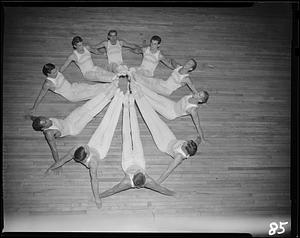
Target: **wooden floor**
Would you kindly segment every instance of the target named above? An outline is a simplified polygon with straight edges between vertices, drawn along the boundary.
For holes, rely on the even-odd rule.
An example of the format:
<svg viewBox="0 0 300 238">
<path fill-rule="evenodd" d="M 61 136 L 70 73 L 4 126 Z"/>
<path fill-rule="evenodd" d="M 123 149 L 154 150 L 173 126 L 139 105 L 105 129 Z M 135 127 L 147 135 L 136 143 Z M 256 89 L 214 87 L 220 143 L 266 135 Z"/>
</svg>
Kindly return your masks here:
<svg viewBox="0 0 300 238">
<path fill-rule="evenodd" d="M 56 224 L 75 231 L 79 226 L 71 228 L 66 225 L 70 217 L 95 215 L 100 223 L 93 228 L 87 226 L 86 230 L 106 230 L 100 225 L 108 217 L 124 217 L 133 224 L 133 219 L 140 216 L 158 219 L 165 216 L 169 218 L 162 230 L 190 230 L 181 222 L 175 228 L 170 226 L 180 218 L 200 219 L 206 217 L 216 217 L 229 216 L 242 218 L 259 216 L 270 217 L 290 216 L 290 143 L 291 39 L 291 10 L 288 4 L 257 4 L 249 8 L 82 8 L 73 7 L 35 8 L 5 7 L 3 58 L 3 179 L 5 226 L 7 230 L 44 230 L 38 224 L 50 221 L 50 215 L 56 216 Z M 41 87 L 44 77 L 41 71 L 43 64 L 50 62 L 60 66 L 72 50 L 71 39 L 78 34 L 91 44 L 104 40 L 109 29 L 117 29 L 120 37 L 130 42 L 141 44 L 145 38 L 148 42 L 152 35 L 162 36 L 161 50 L 183 64 L 190 57 L 197 59 L 198 67 L 191 75 L 196 87 L 206 89 L 210 94 L 208 104 L 200 109 L 203 129 L 210 144 L 202 145 L 199 152 L 176 169 L 163 184 L 177 193 L 175 197 L 166 197 L 148 190 L 131 190 L 103 199 L 103 208 L 98 211 L 94 203 L 87 169 L 73 161 L 65 165 L 63 174 L 59 176 L 51 175 L 44 177 L 44 172 L 53 161 L 49 148 L 42 134 L 34 131 L 29 120 L 24 119 L 24 111 L 31 107 Z M 102 192 L 117 183 L 123 176 L 121 165 L 121 123 L 120 119 L 107 157 L 101 165 L 100 188 Z M 138 115 L 148 174 L 157 179 L 172 159 L 159 151 L 140 115 Z M 37 115 L 62 118 L 83 103 L 69 103 L 61 97 L 49 92 L 37 111 Z M 58 141 L 59 154 L 64 155 L 75 143 L 86 143 L 101 121 L 105 109 L 76 137 L 67 137 Z M 170 121 L 165 120 L 178 139 L 193 139 L 197 135 L 190 116 Z M 78 68 L 73 64 L 65 72 L 65 76 L 73 82 L 84 80 Z M 123 58 L 127 66 L 138 66 L 142 60 L 140 56 L 124 51 Z M 160 64 L 156 72 L 158 77 L 167 78 L 172 71 Z M 190 92 L 186 87 L 174 92 L 170 98 L 177 100 Z M 105 56 L 92 56 L 97 65 L 106 65 Z M 113 231 L 126 229 L 120 225 L 112 218 L 114 226 Z M 132 225 L 127 229 L 138 230 L 143 228 Z M 270 227 L 266 223 L 266 233 Z M 53 225 L 47 229 L 55 229 Z"/>
</svg>

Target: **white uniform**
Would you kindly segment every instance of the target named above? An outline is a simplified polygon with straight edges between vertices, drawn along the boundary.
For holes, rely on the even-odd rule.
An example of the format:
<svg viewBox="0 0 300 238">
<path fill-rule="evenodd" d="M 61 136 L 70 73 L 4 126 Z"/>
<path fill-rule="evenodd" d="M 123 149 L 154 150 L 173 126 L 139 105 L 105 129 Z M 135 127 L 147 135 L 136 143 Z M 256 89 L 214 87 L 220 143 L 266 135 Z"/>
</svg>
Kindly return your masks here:
<svg viewBox="0 0 300 238">
<path fill-rule="evenodd" d="M 103 118 L 101 122 L 96 130 L 90 139 L 88 143 L 88 146 L 97 150 L 100 156 L 100 159 L 104 159 L 106 156 L 110 147 L 112 139 L 119 117 L 122 107 L 123 100 L 124 96 L 122 92 L 118 89 Z"/>
<path fill-rule="evenodd" d="M 80 53 L 76 50 L 73 51 L 76 58 L 75 63 L 77 64 L 81 71 L 84 77 L 85 78 L 89 80 L 94 81 L 106 82 L 111 81 L 115 74 L 111 72 L 107 71 L 103 69 L 98 66 L 95 66 L 92 59 L 91 54 L 84 46 L 84 53 Z"/>
<path fill-rule="evenodd" d="M 189 95 L 182 97 L 177 103 L 172 100 L 156 93 L 150 90 L 146 87 L 138 83 L 137 83 L 141 88 L 143 93 L 145 96 L 147 100 L 155 111 L 159 113 L 166 118 L 170 120 L 172 120 L 178 117 L 188 115 L 188 109 L 195 107 L 199 107 L 195 104 L 189 103 L 189 101 L 188 101 L 192 96 L 193 95 Z"/>
<path fill-rule="evenodd" d="M 154 140 L 156 145 L 160 151 L 170 154 L 169 148 L 169 144 L 171 141 L 175 141 L 177 140 L 175 136 L 168 126 L 167 127 L 166 123 L 161 120 L 158 115 L 151 106 L 149 102 L 147 100 L 145 96 L 142 96 L 138 94 L 134 93 L 134 96 L 140 111 L 149 129 Z"/>
<path fill-rule="evenodd" d="M 88 100 L 94 97 L 100 93 L 104 91 L 107 86 L 106 84 L 94 84 L 94 85 L 83 83 L 72 83 L 72 84 L 67 80 L 65 79 L 64 75 L 59 72 L 58 73 L 56 77 L 57 78 L 53 78 L 47 77 L 47 79 L 53 83 L 55 87 L 54 93 L 56 93 L 62 96 L 69 101 L 74 102 Z"/>
<path fill-rule="evenodd" d="M 189 76 L 189 74 L 180 75 L 179 70 L 183 67 L 181 66 L 174 70 L 170 76 L 167 80 L 159 79 L 160 78 L 147 77 L 136 72 L 133 72 L 134 76 L 135 74 L 136 81 L 142 84 L 153 91 L 154 91 L 162 95 L 164 95 L 168 96 L 177 89 L 183 86 L 184 80 L 185 78 Z"/>
<path fill-rule="evenodd" d="M 156 68 L 159 63 L 159 56 L 160 52 L 159 49 L 156 53 L 152 53 L 150 50 L 150 47 L 148 47 L 144 50 L 143 55 L 143 60 L 140 66 L 140 67 L 137 68 L 137 72 L 148 77 L 152 77 Z"/>
<path fill-rule="evenodd" d="M 108 62 L 109 64 L 114 63 L 118 65 L 122 64 L 123 63 L 122 52 L 122 47 L 119 41 L 117 40 L 115 45 L 111 44 L 109 40 L 107 42 L 106 52 L 107 51 Z"/>
<path fill-rule="evenodd" d="M 173 157 L 177 154 L 179 153 L 180 154 L 184 157 L 186 158 L 188 157 L 182 149 L 182 145 L 187 141 L 181 140 L 173 140 L 175 141 L 170 141 L 169 145 L 168 146 L 168 154 L 169 154 Z"/>
<path fill-rule="evenodd" d="M 122 163 L 122 168 L 125 173 L 129 175 L 131 182 L 132 187 L 135 187 L 132 180 L 134 175 L 137 171 L 145 171 L 145 162 L 142 144 L 141 140 L 140 135 L 137 116 L 134 104 L 134 98 L 130 93 L 129 98 L 129 103 L 128 100 L 127 95 L 125 96 L 123 110 L 123 140 Z"/>
<path fill-rule="evenodd" d="M 51 130 L 56 130 L 60 131 L 61 135 L 59 136 L 62 137 L 69 135 L 70 131 L 69 125 L 63 120 L 61 119 L 53 118 L 49 118 L 52 122 L 52 126 L 48 128 L 44 129 L 44 131 L 50 130 L 53 129 Z"/>
<path fill-rule="evenodd" d="M 52 129 L 56 129 L 60 131 L 62 137 L 71 135 L 72 136 L 80 134 L 84 128 L 96 115 L 102 111 L 105 106 L 109 103 L 114 94 L 114 91 L 112 91 L 112 87 L 108 87 L 105 91 L 101 93 L 81 106 L 72 111 L 66 118 L 62 120 L 63 119 L 50 118 L 53 124 L 50 128 L 44 129 L 47 130 Z"/>
</svg>

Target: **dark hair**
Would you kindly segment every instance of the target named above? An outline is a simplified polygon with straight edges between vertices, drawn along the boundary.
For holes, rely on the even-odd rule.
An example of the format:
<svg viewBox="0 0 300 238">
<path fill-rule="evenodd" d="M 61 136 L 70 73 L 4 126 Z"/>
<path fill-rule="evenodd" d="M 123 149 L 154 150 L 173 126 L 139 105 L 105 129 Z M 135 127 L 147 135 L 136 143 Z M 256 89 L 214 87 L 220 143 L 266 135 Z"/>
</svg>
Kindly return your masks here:
<svg viewBox="0 0 300 238">
<path fill-rule="evenodd" d="M 51 63 L 48 63 L 44 65 L 42 69 L 43 74 L 46 76 L 48 76 L 55 67 L 55 65 Z"/>
<path fill-rule="evenodd" d="M 186 146 L 186 149 L 189 155 L 192 156 L 196 154 L 197 150 L 197 145 L 193 140 L 189 140 Z"/>
<path fill-rule="evenodd" d="M 136 174 L 135 174 L 133 178 L 133 182 L 135 186 L 139 188 L 141 187 L 145 184 L 146 180 L 146 178 L 144 174 L 140 172 Z"/>
<path fill-rule="evenodd" d="M 192 59 L 189 60 L 192 60 L 194 62 L 194 66 L 189 70 L 187 71 L 190 72 L 191 72 L 195 70 L 197 66 L 197 64 L 196 60 Z"/>
<path fill-rule="evenodd" d="M 208 92 L 203 90 L 204 96 L 205 94 L 203 101 L 204 102 L 198 102 L 198 104 L 203 104 L 207 102 L 209 98 L 209 93 Z"/>
<path fill-rule="evenodd" d="M 31 117 L 32 121 L 33 119 L 32 126 L 35 131 L 43 131 L 41 130 L 45 127 L 42 125 L 41 124 L 41 120 L 43 120 L 43 117 L 39 117 L 41 116 L 37 117 Z"/>
<path fill-rule="evenodd" d="M 81 162 L 86 158 L 87 154 L 85 151 L 85 148 L 83 146 L 79 146 L 81 147 L 78 147 L 74 153 L 73 159 L 77 162 Z"/>
<path fill-rule="evenodd" d="M 110 33 L 115 33 L 117 36 L 117 31 L 115 30 L 109 30 L 108 35 L 109 36 L 112 34 Z"/>
<path fill-rule="evenodd" d="M 77 44 L 81 42 L 83 42 L 83 39 L 79 36 L 75 36 L 72 40 L 72 45 L 74 49 L 76 45 Z"/>
<path fill-rule="evenodd" d="M 155 35 L 151 37 L 150 42 L 151 44 L 151 40 L 152 41 L 155 40 L 153 41 L 158 41 L 158 44 L 162 43 L 161 42 L 161 37 L 160 37 L 156 35 Z"/>
</svg>

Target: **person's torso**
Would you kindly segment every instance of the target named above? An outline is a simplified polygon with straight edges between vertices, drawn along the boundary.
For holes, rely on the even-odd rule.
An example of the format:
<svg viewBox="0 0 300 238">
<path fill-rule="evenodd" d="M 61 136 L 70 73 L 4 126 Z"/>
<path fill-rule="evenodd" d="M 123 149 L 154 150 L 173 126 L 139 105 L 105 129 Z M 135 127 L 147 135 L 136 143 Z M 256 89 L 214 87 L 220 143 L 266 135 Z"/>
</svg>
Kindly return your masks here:
<svg viewBox="0 0 300 238">
<path fill-rule="evenodd" d="M 100 156 L 97 150 L 92 147 L 89 147 L 89 151 L 90 151 L 89 155 L 85 162 L 86 167 L 90 168 L 91 166 L 91 161 L 94 161 L 92 162 L 95 166 L 96 165 L 98 164 L 100 160 Z"/>
<path fill-rule="evenodd" d="M 157 52 L 153 53 L 150 51 L 150 47 L 147 47 L 143 55 L 143 60 L 141 66 L 144 69 L 148 70 L 151 76 L 153 76 L 155 70 L 159 62 L 159 57 L 160 51 L 158 50 Z"/>
<path fill-rule="evenodd" d="M 186 158 L 187 156 L 183 150 L 182 149 L 182 145 L 187 141 L 183 140 L 177 140 L 172 142 L 171 142 L 169 146 L 169 154 L 170 154 L 174 157 L 178 153 L 182 155 Z"/>
<path fill-rule="evenodd" d="M 83 74 L 84 74 L 89 71 L 94 67 L 94 64 L 91 57 L 91 53 L 84 47 L 84 53 L 81 54 L 74 50 L 74 53 L 77 57 L 76 63 L 79 67 Z"/>
<path fill-rule="evenodd" d="M 67 98 L 68 98 L 68 94 L 70 93 L 71 87 L 71 83 L 67 80 L 65 79 L 63 74 L 59 72 L 58 73 L 56 78 L 52 78 L 48 77 L 46 78 L 53 83 L 55 87 L 55 88 L 54 92 L 59 94 Z"/>
<path fill-rule="evenodd" d="M 112 63 L 121 64 L 123 63 L 122 54 L 122 47 L 118 39 L 115 45 L 111 44 L 109 40 L 107 42 L 107 47 L 106 52 L 107 50 L 108 63 Z"/>
<path fill-rule="evenodd" d="M 135 186 L 133 182 L 133 178 L 135 173 L 137 173 L 137 171 L 145 172 L 143 171 L 145 171 L 144 168 L 139 167 L 141 166 L 136 165 L 132 165 L 126 169 L 125 173 L 129 176 L 131 184 L 132 187 L 136 187 Z"/>
<path fill-rule="evenodd" d="M 55 118 L 49 118 L 52 122 L 52 126 L 48 128 L 44 129 L 44 131 L 50 130 L 53 129 L 51 130 L 56 130 L 60 131 L 61 135 L 59 136 L 62 137 L 66 136 L 70 134 L 69 132 L 69 128 L 67 124 L 66 124 L 64 120 Z"/>
<path fill-rule="evenodd" d="M 185 74 L 183 75 L 179 73 L 179 70 L 183 67 L 181 66 L 173 70 L 173 71 L 171 75 L 166 82 L 166 87 L 173 91 L 174 91 L 180 87 L 181 87 L 184 81 L 184 77 L 185 78 L 189 76 L 189 74 Z"/>
<path fill-rule="evenodd" d="M 191 108 L 195 108 L 199 107 L 195 104 L 190 103 L 189 100 L 191 97 L 192 99 L 192 95 L 187 95 L 185 96 L 178 101 L 175 105 L 175 111 L 179 117 L 180 116 L 181 116 L 189 114 L 188 110 Z"/>
</svg>

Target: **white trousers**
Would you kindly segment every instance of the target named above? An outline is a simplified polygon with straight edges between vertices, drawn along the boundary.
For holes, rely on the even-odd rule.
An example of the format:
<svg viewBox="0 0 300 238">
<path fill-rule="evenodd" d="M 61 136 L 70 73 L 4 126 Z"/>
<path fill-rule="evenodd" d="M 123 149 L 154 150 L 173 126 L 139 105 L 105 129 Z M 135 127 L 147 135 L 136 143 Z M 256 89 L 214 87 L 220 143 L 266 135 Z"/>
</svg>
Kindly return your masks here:
<svg viewBox="0 0 300 238">
<path fill-rule="evenodd" d="M 103 110 L 103 109 L 109 102 L 115 93 L 117 88 L 113 85 L 108 86 L 106 90 L 101 93 L 98 94 L 98 95 L 81 106 L 72 111 L 64 120 L 66 125 L 68 126 L 69 135 L 73 135 L 72 136 L 80 134 L 81 132 L 88 123 L 99 113 Z"/>
<path fill-rule="evenodd" d="M 100 156 L 100 159 L 104 159 L 106 156 L 110 147 L 112 139 L 119 117 L 122 107 L 122 105 L 124 97 L 123 93 L 118 89 L 105 114 L 101 122 L 96 130 L 90 139 L 87 145 L 97 150 Z"/>
<path fill-rule="evenodd" d="M 129 168 L 135 167 L 133 168 L 141 168 L 145 171 L 145 162 L 143 149 L 141 140 L 140 133 L 137 116 L 134 103 L 134 99 L 132 94 L 126 94 L 124 99 L 123 110 L 123 127 L 122 132 L 123 140 L 122 163 L 122 168 L 125 173 Z"/>
<path fill-rule="evenodd" d="M 173 77 L 172 75 L 166 80 L 161 79 L 152 77 L 148 77 L 138 73 L 139 72 L 132 72 L 136 80 L 136 81 L 150 89 L 155 92 L 162 95 L 169 96 L 174 91 L 175 91 L 174 89 L 169 87 L 168 82 L 168 80 L 172 80 L 169 78 Z"/>
<path fill-rule="evenodd" d="M 175 102 L 172 100 L 164 96 L 160 95 L 155 92 L 151 90 L 139 83 L 137 83 L 141 88 L 142 91 L 147 100 L 150 104 L 153 109 L 164 117 L 169 120 L 172 120 L 180 116 L 175 110 L 177 102 Z"/>
<path fill-rule="evenodd" d="M 169 149 L 169 143 L 177 139 L 176 138 L 176 137 L 164 121 L 162 121 L 158 115 L 151 106 L 142 92 L 142 91 L 137 88 L 135 88 L 134 93 L 134 97 L 136 101 L 140 111 L 149 129 L 154 140 L 156 145 L 160 151 L 170 154 Z"/>
<path fill-rule="evenodd" d="M 92 81 L 107 82 L 112 82 L 115 75 L 113 72 L 110 72 L 98 66 L 94 66 L 93 70 L 88 71 L 83 74 L 85 79 Z"/>
</svg>

